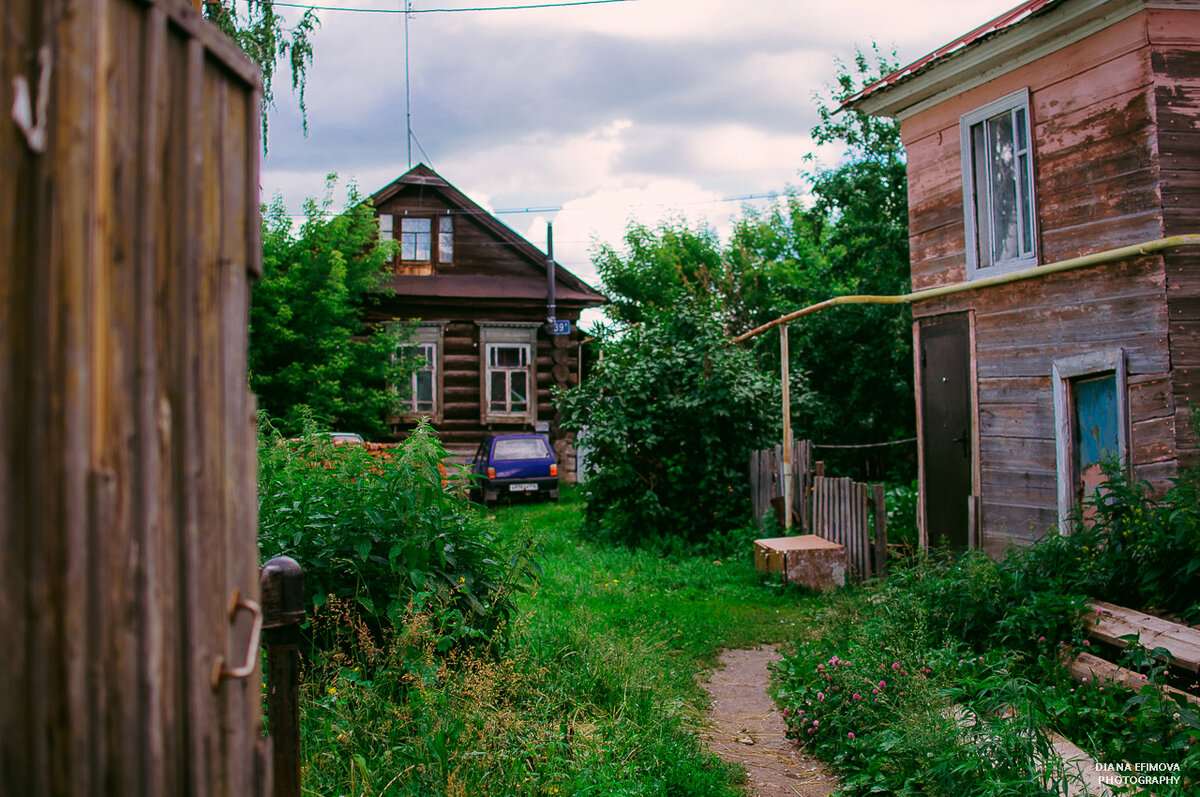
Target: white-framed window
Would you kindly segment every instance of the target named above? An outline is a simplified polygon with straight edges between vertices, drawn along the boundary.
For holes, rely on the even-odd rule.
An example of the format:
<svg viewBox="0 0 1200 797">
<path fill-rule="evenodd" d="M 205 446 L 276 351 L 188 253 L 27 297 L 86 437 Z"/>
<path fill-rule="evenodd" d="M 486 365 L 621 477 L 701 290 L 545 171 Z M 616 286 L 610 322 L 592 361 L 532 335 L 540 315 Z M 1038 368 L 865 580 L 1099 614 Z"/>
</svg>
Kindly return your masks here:
<svg viewBox="0 0 1200 797">
<path fill-rule="evenodd" d="M 537 388 L 536 371 L 537 324 L 517 323 L 506 324 L 480 322 L 481 421 L 485 423 L 506 422 L 533 423 L 536 419 Z"/>
<path fill-rule="evenodd" d="M 401 217 L 400 260 L 405 261 L 426 262 L 431 260 L 432 239 L 431 235 L 432 219 L 425 217 L 407 217 Z"/>
<path fill-rule="evenodd" d="M 521 343 L 487 343 L 487 401 L 489 414 L 518 415 L 528 415 L 531 399 L 530 345 Z"/>
<path fill-rule="evenodd" d="M 443 334 L 443 325 L 439 323 L 422 323 L 414 330 L 411 340 L 401 345 L 397 354 L 400 359 L 409 361 L 415 367 L 408 379 L 406 397 L 402 400 L 401 411 L 406 416 L 428 416 L 440 421 L 442 387 L 440 357 Z"/>
<path fill-rule="evenodd" d="M 1071 513 L 1096 494 L 1104 478 L 1102 463 L 1115 458 L 1127 468 L 1129 460 L 1129 446 L 1126 359 L 1123 349 L 1113 349 L 1056 360 L 1052 369 L 1056 448 L 1059 530 L 1069 534 Z"/>
<path fill-rule="evenodd" d="M 1034 183 L 1032 137 L 1028 89 L 1022 89 L 962 116 L 960 122 L 968 277 L 972 279 L 996 273 L 1031 267 L 1037 264 L 1037 222 Z"/>
<path fill-rule="evenodd" d="M 415 414 L 432 414 L 435 408 L 437 364 L 437 345 L 432 343 L 419 343 L 402 346 L 401 356 L 413 361 L 415 368 L 410 375 L 410 387 L 407 410 Z"/>
</svg>

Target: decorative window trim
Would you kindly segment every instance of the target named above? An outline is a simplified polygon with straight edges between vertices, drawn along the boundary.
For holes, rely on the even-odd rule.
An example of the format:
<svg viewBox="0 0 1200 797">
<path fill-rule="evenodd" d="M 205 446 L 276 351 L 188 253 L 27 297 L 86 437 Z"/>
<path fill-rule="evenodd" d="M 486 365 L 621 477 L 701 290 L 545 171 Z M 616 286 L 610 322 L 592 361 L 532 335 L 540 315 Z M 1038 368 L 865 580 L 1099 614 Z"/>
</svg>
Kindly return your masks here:
<svg viewBox="0 0 1200 797">
<path fill-rule="evenodd" d="M 969 280 L 1033 267 L 1038 264 L 1038 220 L 1034 162 L 1034 148 L 1029 89 L 1025 88 L 995 100 L 960 117 L 960 138 L 964 211 L 967 275 Z M 1017 112 L 1022 110 L 1024 119 L 1022 131 L 1026 144 L 1024 149 L 1017 149 L 1014 155 L 1018 164 L 1014 169 L 1018 198 L 1016 211 L 1018 215 L 1017 234 L 1019 255 L 983 265 L 979 264 L 979 247 L 976 166 L 971 129 L 1007 112 Z M 1026 202 L 1020 201 L 1021 187 L 1025 188 Z M 989 223 L 988 246 L 994 236 Z M 1014 139 L 1019 136 L 1014 129 Z M 1026 234 L 1029 241 L 1022 241 Z"/>
<path fill-rule="evenodd" d="M 444 329 L 447 322 L 422 322 L 413 330 L 411 338 L 399 347 L 432 346 L 434 350 L 434 357 L 431 365 L 433 373 L 432 381 L 433 405 L 432 410 L 420 410 L 415 408 L 416 394 L 416 373 L 410 377 L 410 394 L 401 413 L 403 419 L 415 419 L 426 416 L 436 423 L 441 422 L 443 415 L 443 390 L 444 380 L 443 357 Z"/>
<path fill-rule="evenodd" d="M 1076 505 L 1075 490 L 1075 431 L 1072 382 L 1085 377 L 1114 374 L 1117 409 L 1118 455 L 1127 468 L 1129 463 L 1129 423 L 1127 359 L 1123 348 L 1094 352 L 1056 360 L 1052 366 L 1052 382 L 1055 425 L 1056 465 L 1059 533 L 1068 535 L 1070 516 Z"/>
<path fill-rule="evenodd" d="M 537 368 L 536 363 L 538 330 L 541 325 L 536 323 L 477 322 L 479 327 L 480 418 L 482 424 L 498 423 L 527 425 L 537 423 Z M 505 346 L 523 346 L 527 352 L 527 362 L 523 369 L 526 374 L 528 397 L 528 407 L 522 412 L 495 411 L 491 409 L 491 352 L 494 347 Z"/>
<path fill-rule="evenodd" d="M 453 263 L 455 222 L 452 215 L 447 212 L 433 212 L 419 213 L 399 212 L 395 213 L 380 213 L 378 217 L 380 241 L 395 241 L 393 265 L 398 273 L 407 274 L 432 275 L 437 265 L 449 265 Z M 423 230 L 415 228 L 414 223 L 425 222 Z"/>
</svg>

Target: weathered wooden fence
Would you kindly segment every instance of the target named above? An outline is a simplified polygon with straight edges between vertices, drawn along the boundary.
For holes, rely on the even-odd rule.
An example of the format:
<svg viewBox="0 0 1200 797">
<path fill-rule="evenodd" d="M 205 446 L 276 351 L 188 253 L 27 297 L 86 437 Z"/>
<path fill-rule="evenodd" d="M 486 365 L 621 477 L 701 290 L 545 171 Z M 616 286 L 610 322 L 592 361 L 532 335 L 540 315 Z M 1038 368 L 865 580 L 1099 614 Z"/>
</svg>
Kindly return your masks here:
<svg viewBox="0 0 1200 797">
<path fill-rule="evenodd" d="M 247 324 L 250 280 L 259 269 L 259 71 L 183 0 L 4 0 L 0 36 L 0 419 L 0 682 L 0 795 L 175 795 L 233 797 L 262 794 L 268 778 L 255 633 L 260 625 L 256 527 L 254 401 L 247 384 Z"/>
<path fill-rule="evenodd" d="M 793 527 L 801 533 L 811 533 L 846 546 L 850 577 L 857 580 L 884 575 L 887 557 L 886 512 L 883 486 L 855 482 L 849 478 L 834 478 L 821 475 L 821 463 L 812 464 L 812 442 L 804 440 L 795 442 L 792 465 L 793 505 Z M 782 521 L 783 469 L 781 446 L 753 452 L 750 463 L 751 494 L 756 517 L 760 518 L 774 510 Z"/>
<path fill-rule="evenodd" d="M 784 466 L 782 446 L 777 444 L 773 449 L 767 449 L 751 452 L 750 473 L 751 495 L 755 517 L 759 519 L 774 511 L 782 518 L 782 498 L 784 494 Z M 811 498 L 814 473 L 812 465 L 812 443 L 806 440 L 793 441 L 792 464 L 793 521 L 808 534 L 811 520 Z"/>
</svg>

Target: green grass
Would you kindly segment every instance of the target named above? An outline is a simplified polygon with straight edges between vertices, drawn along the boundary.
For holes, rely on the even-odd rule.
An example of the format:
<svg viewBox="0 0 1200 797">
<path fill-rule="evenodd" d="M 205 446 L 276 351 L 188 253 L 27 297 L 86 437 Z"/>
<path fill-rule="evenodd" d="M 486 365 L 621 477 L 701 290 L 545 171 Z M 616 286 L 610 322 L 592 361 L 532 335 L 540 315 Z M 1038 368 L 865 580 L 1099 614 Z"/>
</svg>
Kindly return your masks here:
<svg viewBox="0 0 1200 797">
<path fill-rule="evenodd" d="M 542 576 L 535 589 L 520 597 L 509 647 L 493 656 L 460 657 L 448 662 L 434 655 L 425 619 L 414 615 L 369 678 L 344 660 L 314 669 L 305 684 L 305 792 L 309 794 L 384 795 L 737 795 L 741 773 L 710 754 L 700 738 L 707 698 L 696 676 L 713 664 L 720 649 L 795 639 L 805 629 L 810 601 L 804 593 L 763 579 L 752 568 L 749 548 L 735 560 L 656 554 L 589 543 L 578 536 L 582 505 L 569 489 L 558 504 L 500 507 L 490 512 L 505 536 L 533 534 L 542 547 Z"/>
</svg>

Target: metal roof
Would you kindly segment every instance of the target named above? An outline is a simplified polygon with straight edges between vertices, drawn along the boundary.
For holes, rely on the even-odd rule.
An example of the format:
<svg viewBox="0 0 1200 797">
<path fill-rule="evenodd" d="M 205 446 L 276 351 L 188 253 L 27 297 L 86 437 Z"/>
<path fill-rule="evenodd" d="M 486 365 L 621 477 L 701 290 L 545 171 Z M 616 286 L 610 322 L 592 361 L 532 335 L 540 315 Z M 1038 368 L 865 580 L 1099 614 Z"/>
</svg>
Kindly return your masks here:
<svg viewBox="0 0 1200 797">
<path fill-rule="evenodd" d="M 1061 0 L 1027 0 L 1027 1 L 904 67 L 900 68 L 868 86 L 842 103 L 841 108 L 850 107 L 866 97 L 900 82 L 916 74 L 947 55 L 966 48 L 980 40 L 1008 28 L 1048 7 L 1063 1 Z"/>
</svg>

